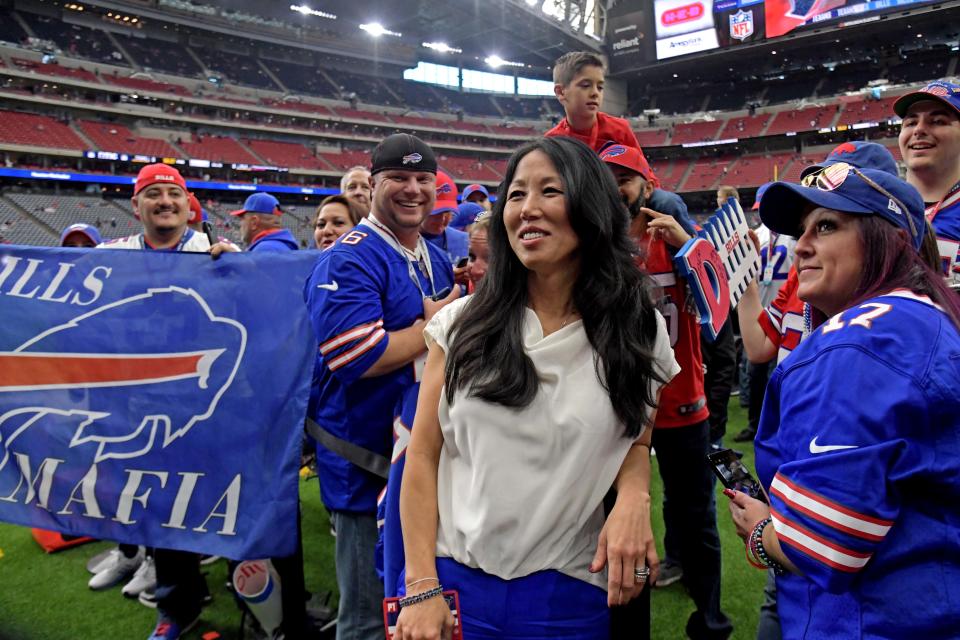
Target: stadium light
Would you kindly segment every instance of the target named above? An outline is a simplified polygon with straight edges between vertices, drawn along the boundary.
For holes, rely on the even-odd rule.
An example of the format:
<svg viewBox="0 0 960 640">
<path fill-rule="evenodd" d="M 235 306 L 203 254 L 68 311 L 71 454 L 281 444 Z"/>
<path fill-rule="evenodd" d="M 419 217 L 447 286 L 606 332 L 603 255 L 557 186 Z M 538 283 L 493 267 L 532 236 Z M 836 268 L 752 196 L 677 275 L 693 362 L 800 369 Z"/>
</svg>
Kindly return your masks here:
<svg viewBox="0 0 960 640">
<path fill-rule="evenodd" d="M 445 43 L 441 42 L 425 42 L 421 44 L 423 47 L 434 50 L 441 53 L 462 53 L 462 49 L 451 47 Z"/>
<path fill-rule="evenodd" d="M 334 20 L 338 19 L 336 15 L 319 10 L 313 9 L 307 5 L 301 5 L 291 4 L 290 9 L 295 12 L 297 12 L 305 16 L 312 16 Z"/>
<path fill-rule="evenodd" d="M 497 55 L 491 55 L 484 59 L 484 62 L 491 67 L 496 68 L 503 66 L 524 67 L 523 63 L 514 62 L 508 61 L 503 59 Z"/>
<path fill-rule="evenodd" d="M 387 29 L 377 22 L 362 24 L 358 27 L 373 37 L 379 37 L 383 35 L 388 35 L 396 37 L 401 37 L 401 33 L 394 32 Z"/>
</svg>

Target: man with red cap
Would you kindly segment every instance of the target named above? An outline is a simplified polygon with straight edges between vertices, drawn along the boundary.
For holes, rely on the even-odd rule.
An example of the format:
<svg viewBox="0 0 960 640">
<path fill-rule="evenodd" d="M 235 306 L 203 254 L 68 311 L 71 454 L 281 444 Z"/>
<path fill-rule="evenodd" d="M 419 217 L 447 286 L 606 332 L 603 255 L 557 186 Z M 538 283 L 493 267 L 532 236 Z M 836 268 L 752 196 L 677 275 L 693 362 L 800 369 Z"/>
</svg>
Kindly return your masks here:
<svg viewBox="0 0 960 640">
<path fill-rule="evenodd" d="M 630 234 L 641 250 L 643 268 L 649 273 L 658 288 L 654 295 L 670 330 L 671 346 L 683 371 L 662 389 L 652 437 L 664 488 L 664 518 L 667 529 L 677 535 L 668 538 L 667 554 L 683 560 L 682 578 L 696 606 L 687 623 L 687 634 L 694 638 L 727 638 L 732 631 L 732 624 L 720 608 L 721 557 L 713 495 L 713 480 L 709 469 L 703 462 L 710 449 L 709 413 L 705 394 L 699 323 L 688 302 L 687 284 L 673 266 L 672 254 L 692 237 L 677 218 L 652 208 L 653 174 L 641 151 L 635 147 L 617 144 L 608 147 L 599 155 L 612 171 L 631 219 Z M 649 604 L 639 600 L 615 615 L 612 621 L 615 634 L 626 626 L 645 623 L 641 609 Z"/>
<path fill-rule="evenodd" d="M 186 182 L 177 169 L 166 164 L 152 164 L 142 168 L 136 179 L 134 193 L 131 201 L 134 213 L 143 225 L 143 232 L 103 243 L 100 247 L 115 249 L 136 249 L 199 252 L 210 252 L 215 256 L 224 251 L 237 251 L 236 247 L 219 242 L 212 248 L 206 236 L 189 228 L 188 223 L 192 216 Z"/>
<path fill-rule="evenodd" d="M 459 260 L 468 256 L 468 234 L 449 226 L 454 214 L 458 212 L 458 203 L 457 199 L 458 191 L 456 184 L 448 174 L 438 170 L 436 181 L 436 200 L 433 210 L 421 223 L 421 236 L 427 241 L 442 249 L 446 253 L 452 264 L 456 266 Z"/>
<path fill-rule="evenodd" d="M 113 249 L 137 249 L 163 251 L 208 252 L 215 257 L 225 251 L 239 251 L 231 243 L 219 242 L 212 246 L 206 236 L 187 227 L 191 216 L 189 196 L 184 178 L 174 167 L 162 164 L 154 164 L 143 167 L 137 176 L 132 203 L 134 212 L 143 225 L 143 232 L 101 244 L 98 248 Z M 138 591 L 125 588 L 125 595 L 136 598 L 139 592 L 141 601 L 158 608 L 157 624 L 149 640 L 176 640 L 199 620 L 201 605 L 209 594 L 205 581 L 200 572 L 199 556 L 193 553 L 157 548 L 151 558 L 144 559 L 134 579 L 138 586 Z M 116 554 L 118 563 L 134 564 L 130 554 L 134 552 L 133 558 L 142 558 L 134 546 L 122 545 Z"/>
</svg>

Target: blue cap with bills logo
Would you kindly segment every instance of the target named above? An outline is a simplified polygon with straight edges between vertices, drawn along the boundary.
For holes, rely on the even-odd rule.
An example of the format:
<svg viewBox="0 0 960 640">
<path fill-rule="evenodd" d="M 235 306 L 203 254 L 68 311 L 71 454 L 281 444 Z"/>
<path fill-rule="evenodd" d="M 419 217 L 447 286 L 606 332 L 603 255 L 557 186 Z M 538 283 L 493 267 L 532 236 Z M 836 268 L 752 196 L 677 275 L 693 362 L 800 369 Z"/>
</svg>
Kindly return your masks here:
<svg viewBox="0 0 960 640">
<path fill-rule="evenodd" d="M 907 231 L 915 248 L 920 249 L 925 229 L 924 203 L 918 191 L 908 183 L 886 172 L 873 169 L 858 169 L 846 163 L 837 163 L 822 169 L 819 173 L 811 174 L 804 179 L 804 186 L 786 182 L 774 182 L 765 192 L 760 202 L 760 218 L 771 230 L 791 236 L 797 236 L 803 214 L 809 205 L 855 215 L 876 215 Z"/>
<path fill-rule="evenodd" d="M 843 142 L 835 147 L 827 156 L 823 162 L 804 168 L 801 174 L 801 179 L 811 173 L 830 165 L 842 162 L 852 165 L 860 169 L 870 169 L 884 171 L 899 178 L 899 171 L 894 157 L 886 147 L 878 143 L 862 141 Z"/>
<path fill-rule="evenodd" d="M 246 213 L 254 213 L 268 215 L 281 215 L 282 211 L 279 206 L 279 200 L 270 194 L 261 192 L 250 195 L 246 200 L 242 209 L 230 212 L 234 216 L 240 216 Z"/>
<path fill-rule="evenodd" d="M 458 211 L 449 225 L 459 230 L 463 230 L 468 226 L 476 222 L 477 218 L 487 211 L 480 205 L 473 202 L 464 202 L 459 205 Z"/>
<path fill-rule="evenodd" d="M 62 246 L 66 239 L 71 235 L 75 233 L 79 233 L 90 239 L 96 246 L 103 242 L 101 235 L 95 227 L 91 225 L 82 223 L 75 223 L 65 228 L 60 235 L 60 245 Z"/>
<path fill-rule="evenodd" d="M 960 85 L 943 80 L 938 80 L 928 84 L 920 90 L 906 94 L 898 99 L 893 106 L 894 112 L 903 119 L 911 105 L 919 101 L 930 100 L 938 101 L 946 105 L 960 115 Z"/>
</svg>

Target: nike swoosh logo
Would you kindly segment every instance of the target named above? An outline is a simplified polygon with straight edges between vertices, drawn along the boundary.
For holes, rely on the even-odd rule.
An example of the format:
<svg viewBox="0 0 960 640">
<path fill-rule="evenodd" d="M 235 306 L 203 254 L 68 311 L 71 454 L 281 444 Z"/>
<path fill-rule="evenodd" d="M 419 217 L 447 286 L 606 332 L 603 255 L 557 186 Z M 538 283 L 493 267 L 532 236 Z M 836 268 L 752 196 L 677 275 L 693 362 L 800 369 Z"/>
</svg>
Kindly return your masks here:
<svg viewBox="0 0 960 640">
<path fill-rule="evenodd" d="M 810 454 L 818 454 L 833 451 L 858 448 L 856 445 L 817 445 L 817 437 L 814 437 L 810 442 L 809 447 Z"/>
<path fill-rule="evenodd" d="M 331 291 L 337 291 L 339 287 L 338 283 L 334 280 L 332 283 L 326 284 L 322 284 L 318 285 L 318 288 L 325 289 Z"/>
</svg>

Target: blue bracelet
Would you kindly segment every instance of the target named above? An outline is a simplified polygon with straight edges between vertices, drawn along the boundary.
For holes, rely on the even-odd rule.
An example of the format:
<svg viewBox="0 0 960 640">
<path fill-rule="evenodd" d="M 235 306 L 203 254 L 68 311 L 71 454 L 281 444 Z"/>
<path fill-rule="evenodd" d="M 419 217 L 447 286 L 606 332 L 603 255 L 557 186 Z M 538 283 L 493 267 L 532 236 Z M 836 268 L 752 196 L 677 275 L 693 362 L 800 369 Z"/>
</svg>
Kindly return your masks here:
<svg viewBox="0 0 960 640">
<path fill-rule="evenodd" d="M 422 602 L 437 596 L 441 596 L 443 592 L 443 587 L 438 585 L 437 587 L 412 595 L 401 598 L 398 603 L 401 608 Z"/>
</svg>

